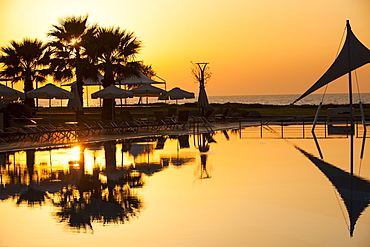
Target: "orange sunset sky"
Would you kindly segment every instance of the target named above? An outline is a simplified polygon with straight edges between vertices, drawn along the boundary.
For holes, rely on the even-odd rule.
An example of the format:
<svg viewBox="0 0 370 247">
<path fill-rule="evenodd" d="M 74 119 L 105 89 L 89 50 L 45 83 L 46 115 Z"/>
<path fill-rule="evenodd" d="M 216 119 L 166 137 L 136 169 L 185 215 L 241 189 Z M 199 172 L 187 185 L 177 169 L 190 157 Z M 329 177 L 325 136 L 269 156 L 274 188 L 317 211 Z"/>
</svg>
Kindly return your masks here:
<svg viewBox="0 0 370 247">
<path fill-rule="evenodd" d="M 204 0 L 189 0 L 185 1 L 169 0 L 106 0 L 102 1 L 92 0 L 1 0 L 0 46 L 8 45 L 10 40 L 20 41 L 25 37 L 47 40 L 46 34 L 51 28 L 51 24 L 58 24 L 58 18 L 70 15 L 89 15 L 89 20 L 102 26 L 116 26 L 135 32 L 136 36 L 143 41 L 144 46 L 137 58 L 152 66 L 159 76 L 167 80 L 167 89 L 178 86 L 186 90 L 198 93 L 198 87 L 191 75 L 191 62 L 209 62 L 212 74 L 212 78 L 206 86 L 207 93 L 214 96 L 225 95 L 302 94 L 322 75 L 335 59 L 345 27 L 346 19 L 350 20 L 353 32 L 365 46 L 370 47 L 370 0 Z M 370 92 L 370 64 L 356 70 L 361 92 Z M 331 83 L 327 93 L 347 92 L 346 77 Z"/>
</svg>

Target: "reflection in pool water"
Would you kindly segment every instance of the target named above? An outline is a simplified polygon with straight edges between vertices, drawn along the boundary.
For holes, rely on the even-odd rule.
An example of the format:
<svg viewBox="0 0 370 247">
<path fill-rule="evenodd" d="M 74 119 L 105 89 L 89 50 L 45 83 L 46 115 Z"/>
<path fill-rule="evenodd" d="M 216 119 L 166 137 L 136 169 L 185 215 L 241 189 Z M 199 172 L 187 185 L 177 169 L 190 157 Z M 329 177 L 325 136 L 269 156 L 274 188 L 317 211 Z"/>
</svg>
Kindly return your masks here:
<svg viewBox="0 0 370 247">
<path fill-rule="evenodd" d="M 355 175 L 352 176 L 351 174 L 324 161 L 316 157 L 297 147 L 297 149 L 310 159 L 323 173 L 328 178 L 340 195 L 343 200 L 349 216 L 349 225 L 350 235 L 353 236 L 355 226 L 357 221 L 361 214 L 370 203 L 370 182 Z"/>
<path fill-rule="evenodd" d="M 353 179 L 348 179 L 348 139 L 323 139 L 321 143 L 325 156 L 325 161 L 316 158 L 316 148 L 312 139 L 285 140 L 281 139 L 245 139 L 242 132 L 225 131 L 209 135 L 161 136 L 82 144 L 55 149 L 40 149 L 1 154 L 0 228 L 1 246 L 63 246 L 67 245 L 96 246 L 106 245 L 115 246 L 334 246 L 365 246 L 369 243 L 370 215 L 367 211 L 370 195 L 369 184 L 370 170 L 366 157 L 361 162 L 361 168 Z"/>
</svg>

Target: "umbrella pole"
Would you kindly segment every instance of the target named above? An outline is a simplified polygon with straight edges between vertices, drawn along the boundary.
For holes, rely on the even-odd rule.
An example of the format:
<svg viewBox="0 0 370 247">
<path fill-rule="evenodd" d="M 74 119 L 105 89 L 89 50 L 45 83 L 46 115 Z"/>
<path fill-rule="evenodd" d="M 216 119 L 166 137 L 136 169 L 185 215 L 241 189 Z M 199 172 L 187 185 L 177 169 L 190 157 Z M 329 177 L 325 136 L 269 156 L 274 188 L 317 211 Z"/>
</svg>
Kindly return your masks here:
<svg viewBox="0 0 370 247">
<path fill-rule="evenodd" d="M 51 99 L 49 99 L 49 126 L 51 124 L 50 117 L 50 113 L 51 103 Z"/>
<path fill-rule="evenodd" d="M 115 99 L 112 99 L 112 123 L 114 119 L 114 103 Z"/>
<path fill-rule="evenodd" d="M 146 98 L 146 105 L 147 103 L 146 110 L 146 119 L 148 122 L 148 95 Z"/>
</svg>

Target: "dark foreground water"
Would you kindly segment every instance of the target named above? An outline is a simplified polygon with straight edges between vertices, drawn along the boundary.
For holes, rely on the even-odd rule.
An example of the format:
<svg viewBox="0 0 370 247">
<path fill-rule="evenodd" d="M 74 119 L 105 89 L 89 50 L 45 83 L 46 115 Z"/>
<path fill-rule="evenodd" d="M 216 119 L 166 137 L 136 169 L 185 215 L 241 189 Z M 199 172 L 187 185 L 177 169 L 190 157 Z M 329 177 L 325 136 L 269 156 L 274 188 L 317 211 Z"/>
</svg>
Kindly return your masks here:
<svg viewBox="0 0 370 247">
<path fill-rule="evenodd" d="M 370 178 L 369 144 L 365 151 L 365 157 L 361 162 L 356 151 L 355 167 L 355 177 L 349 177 L 349 142 L 347 138 L 319 140 L 325 161 L 319 160 L 314 141 L 310 139 L 298 139 L 252 138 L 243 131 L 218 132 L 214 135 L 178 136 L 168 136 L 104 142 L 52 149 L 22 151 L 1 154 L 0 225 L 0 247 L 28 246 L 218 246 L 369 246 L 370 242 L 369 182 Z M 356 138 L 356 150 L 362 140 Z"/>
</svg>

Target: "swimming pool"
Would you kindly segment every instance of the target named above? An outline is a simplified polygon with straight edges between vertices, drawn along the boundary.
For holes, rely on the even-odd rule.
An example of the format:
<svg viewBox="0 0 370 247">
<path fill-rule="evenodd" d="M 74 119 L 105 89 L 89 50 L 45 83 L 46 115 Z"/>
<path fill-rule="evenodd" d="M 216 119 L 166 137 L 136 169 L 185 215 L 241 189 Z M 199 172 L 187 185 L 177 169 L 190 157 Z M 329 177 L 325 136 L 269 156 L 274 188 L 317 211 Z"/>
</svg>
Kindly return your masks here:
<svg viewBox="0 0 370 247">
<path fill-rule="evenodd" d="M 355 213 L 349 214 L 347 191 L 337 187 L 336 178 L 346 179 L 349 169 L 348 138 L 321 139 L 320 143 L 324 156 L 324 162 L 319 160 L 315 144 L 312 139 L 249 138 L 244 131 L 226 131 L 208 135 L 160 136 L 93 143 L 77 146 L 70 146 L 54 149 L 40 149 L 2 154 L 1 183 L 6 187 L 1 190 L 0 213 L 0 246 L 150 246 L 369 246 L 370 216 L 367 208 L 369 191 L 362 191 L 362 199 L 355 202 L 361 205 L 352 208 Z M 369 148 L 365 148 L 365 159 L 355 158 L 355 174 L 361 177 L 365 184 L 370 180 Z M 350 215 L 355 223 L 352 238 L 350 227 Z M 362 139 L 355 139 L 356 145 L 360 145 Z M 33 183 L 32 189 L 26 186 Z"/>
</svg>

